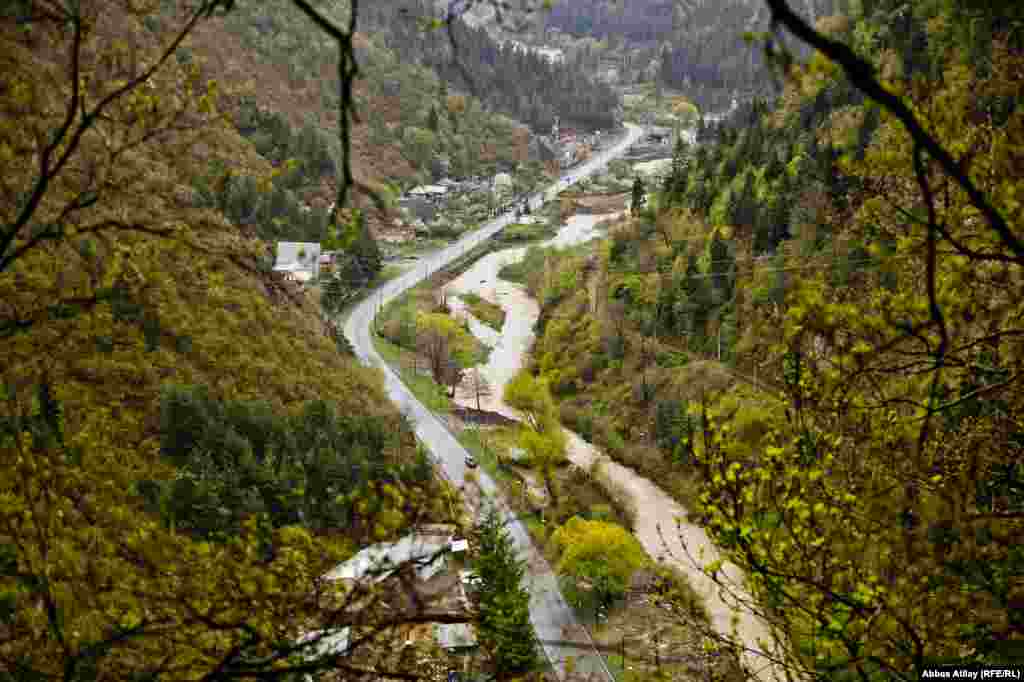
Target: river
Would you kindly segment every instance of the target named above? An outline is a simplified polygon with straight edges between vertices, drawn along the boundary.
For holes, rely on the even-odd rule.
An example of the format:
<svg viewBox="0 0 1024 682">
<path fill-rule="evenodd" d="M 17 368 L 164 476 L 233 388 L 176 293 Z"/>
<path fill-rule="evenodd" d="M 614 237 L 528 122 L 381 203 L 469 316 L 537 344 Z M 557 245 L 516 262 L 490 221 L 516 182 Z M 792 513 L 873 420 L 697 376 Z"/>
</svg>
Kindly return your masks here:
<svg viewBox="0 0 1024 682">
<path fill-rule="evenodd" d="M 725 562 L 718 575 L 719 585 L 698 568 L 698 563 L 705 565 L 720 558 L 717 549 L 702 528 L 687 521 L 686 510 L 655 484 L 635 471 L 605 458 L 604 471 L 622 486 L 633 499 L 637 513 L 634 533 L 647 552 L 658 561 L 671 565 L 686 575 L 693 589 L 702 596 L 713 627 L 718 634 L 728 635 L 735 631 L 746 650 L 742 656 L 744 665 L 764 682 L 785 679 L 783 674 L 770 663 L 762 652 L 775 650 L 774 640 L 766 624 L 746 609 L 737 606 L 737 598 L 749 602 L 742 573 L 733 563 Z M 505 309 L 506 318 L 500 333 L 467 314 L 472 332 L 493 348 L 487 363 L 479 369 L 493 387 L 492 396 L 480 399 L 481 408 L 521 421 L 521 415 L 502 401 L 503 388 L 521 368 L 534 340 L 533 328 L 540 312 L 539 306 L 520 285 L 500 279 L 498 274 L 503 266 L 523 259 L 527 246 L 487 254 L 447 286 L 453 311 L 466 312 L 458 294 L 471 292 Z M 541 245 L 563 247 L 581 244 L 603 235 L 597 227 L 600 222 L 615 218 L 617 214 L 595 215 L 572 215 L 554 238 Z M 567 429 L 569 461 L 586 469 L 602 454 L 596 447 Z M 476 398 L 467 391 L 458 391 L 455 400 L 459 405 L 476 408 Z"/>
</svg>

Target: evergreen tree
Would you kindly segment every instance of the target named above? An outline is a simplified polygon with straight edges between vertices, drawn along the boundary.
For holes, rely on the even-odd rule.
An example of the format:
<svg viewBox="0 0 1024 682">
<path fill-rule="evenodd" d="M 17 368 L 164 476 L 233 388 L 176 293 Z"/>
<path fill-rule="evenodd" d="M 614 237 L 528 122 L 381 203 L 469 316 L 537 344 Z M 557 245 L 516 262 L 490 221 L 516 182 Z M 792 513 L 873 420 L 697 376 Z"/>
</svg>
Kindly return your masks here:
<svg viewBox="0 0 1024 682">
<path fill-rule="evenodd" d="M 440 125 L 439 115 L 436 106 L 432 104 L 428 117 L 427 125 L 429 130 L 436 134 L 439 131 Z"/>
<path fill-rule="evenodd" d="M 745 176 L 743 187 L 739 194 L 733 199 L 729 216 L 729 221 L 732 225 L 749 227 L 754 225 L 757 211 L 757 205 L 754 188 L 753 173 L 747 172 Z"/>
<path fill-rule="evenodd" d="M 645 203 L 646 201 L 646 189 L 644 184 L 639 176 L 635 176 L 635 178 L 632 189 L 631 208 L 632 215 L 637 215 Z"/>
<path fill-rule="evenodd" d="M 732 251 L 727 243 L 721 237 L 717 230 L 713 235 L 710 248 L 712 284 L 722 300 L 726 300 L 731 297 L 732 280 L 735 270 L 735 261 Z"/>
<path fill-rule="evenodd" d="M 489 507 L 473 531 L 478 553 L 473 567 L 480 580 L 479 600 L 480 628 L 480 639 L 483 646 L 489 653 L 497 668 L 504 672 L 519 672 L 529 669 L 536 663 L 537 655 L 529 613 L 529 593 L 523 588 L 524 562 L 517 558 L 513 544 L 500 513 L 493 507 Z"/>
<path fill-rule="evenodd" d="M 373 279 L 380 271 L 382 267 L 382 256 L 378 245 L 367 224 L 364 213 L 356 208 L 352 219 L 354 226 L 355 238 L 348 250 L 357 263 L 364 277 L 364 285 Z"/>
<path fill-rule="evenodd" d="M 681 135 L 677 139 L 674 147 L 670 177 L 666 178 L 664 188 L 668 204 L 674 204 L 680 201 L 685 193 L 687 185 L 689 169 L 686 158 L 689 148 Z"/>
<path fill-rule="evenodd" d="M 873 106 L 867 106 L 864 117 L 861 125 L 858 130 L 858 135 L 855 154 L 855 158 L 858 162 L 863 160 L 872 137 L 880 122 L 880 116 L 878 108 Z"/>
</svg>

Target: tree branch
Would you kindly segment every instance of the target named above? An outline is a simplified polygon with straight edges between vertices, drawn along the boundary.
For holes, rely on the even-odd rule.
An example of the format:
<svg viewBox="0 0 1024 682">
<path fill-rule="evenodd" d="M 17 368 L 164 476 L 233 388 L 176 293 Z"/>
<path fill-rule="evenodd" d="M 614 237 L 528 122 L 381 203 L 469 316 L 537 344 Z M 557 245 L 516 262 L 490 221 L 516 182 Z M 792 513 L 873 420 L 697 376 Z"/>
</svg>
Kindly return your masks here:
<svg viewBox="0 0 1024 682">
<path fill-rule="evenodd" d="M 797 37 L 816 49 L 841 67 L 851 82 L 866 95 L 887 109 L 905 126 L 916 146 L 920 147 L 939 163 L 943 170 L 963 188 L 973 204 L 985 217 L 990 227 L 1019 260 L 1024 260 L 1024 245 L 1010 229 L 1005 220 L 944 147 L 924 129 L 913 113 L 900 98 L 885 89 L 876 77 L 874 66 L 860 57 L 844 44 L 828 38 L 817 32 L 790 8 L 785 0 L 764 0 L 771 10 L 773 24 L 781 23 Z"/>
<path fill-rule="evenodd" d="M 184 26 L 152 65 L 120 87 L 107 94 L 91 111 L 83 112 L 81 120 L 68 141 L 67 147 L 50 169 L 51 157 L 70 130 L 73 120 L 79 109 L 78 104 L 81 99 L 78 87 L 80 65 L 81 37 L 81 19 L 77 18 L 71 77 L 73 81 L 73 96 L 75 101 L 70 105 L 64 124 L 44 150 L 40 162 L 40 173 L 29 199 L 16 219 L 0 237 L 0 258 L 6 252 L 20 230 L 31 221 L 52 181 L 58 176 L 77 151 L 83 137 L 111 104 L 150 79 L 174 53 L 203 17 L 208 16 L 221 0 L 206 0 L 192 14 Z M 4 257 L 0 262 L 0 272 L 6 270 L 14 261 L 13 257 Z"/>
</svg>

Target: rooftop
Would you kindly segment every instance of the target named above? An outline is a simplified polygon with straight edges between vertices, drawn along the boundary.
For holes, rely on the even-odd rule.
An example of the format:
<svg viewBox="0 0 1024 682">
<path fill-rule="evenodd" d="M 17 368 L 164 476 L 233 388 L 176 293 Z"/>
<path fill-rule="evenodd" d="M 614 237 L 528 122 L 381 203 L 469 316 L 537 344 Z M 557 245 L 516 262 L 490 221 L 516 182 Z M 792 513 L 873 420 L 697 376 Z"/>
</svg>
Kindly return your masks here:
<svg viewBox="0 0 1024 682">
<path fill-rule="evenodd" d="M 365 548 L 347 561 L 339 565 L 323 576 L 327 580 L 356 580 L 371 572 L 376 572 L 375 581 L 380 581 L 394 573 L 400 565 L 416 561 L 416 574 L 422 580 L 428 580 L 444 568 L 445 560 L 442 551 L 448 547 L 452 536 L 439 536 L 409 535 L 394 543 L 382 543 Z"/>
<path fill-rule="evenodd" d="M 420 196 L 424 196 L 446 194 L 448 190 L 447 187 L 440 185 L 421 185 L 409 191 L 409 195 Z"/>
</svg>

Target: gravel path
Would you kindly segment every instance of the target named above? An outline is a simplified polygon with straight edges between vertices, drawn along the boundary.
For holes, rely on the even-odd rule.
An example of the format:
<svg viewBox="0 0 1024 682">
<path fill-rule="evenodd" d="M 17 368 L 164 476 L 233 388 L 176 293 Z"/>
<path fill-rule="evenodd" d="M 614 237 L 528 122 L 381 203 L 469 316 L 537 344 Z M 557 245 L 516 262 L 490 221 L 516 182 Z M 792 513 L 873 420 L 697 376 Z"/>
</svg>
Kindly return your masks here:
<svg viewBox="0 0 1024 682">
<path fill-rule="evenodd" d="M 759 653 L 774 650 L 774 641 L 767 625 L 747 611 L 736 607 L 729 593 L 746 597 L 741 570 L 732 563 L 725 563 L 719 573 L 719 580 L 728 588 L 724 590 L 695 565 L 695 561 L 705 565 L 720 558 L 717 549 L 702 528 L 686 521 L 686 510 L 656 485 L 633 470 L 604 457 L 597 448 L 569 430 L 565 430 L 568 438 L 568 459 L 575 464 L 587 469 L 598 456 L 605 460 L 604 467 L 610 478 L 620 483 L 633 500 L 637 510 L 635 534 L 648 553 L 660 562 L 673 566 L 687 576 L 693 589 L 703 597 L 713 628 L 720 634 L 732 634 L 734 629 L 747 650 L 743 656 L 744 665 L 765 682 L 785 679 L 784 675 Z M 518 261 L 525 254 L 526 248 L 515 248 L 488 254 L 447 286 L 454 294 L 474 292 L 483 298 L 502 307 L 506 312 L 506 320 L 499 336 L 489 327 L 480 338 L 493 347 L 488 363 L 480 369 L 494 388 L 492 396 L 481 400 L 481 408 L 518 420 L 522 417 L 501 399 L 505 384 L 519 371 L 534 340 L 533 327 L 539 315 L 539 306 L 521 286 L 500 279 L 497 274 L 505 264 Z M 577 215 L 571 217 L 556 237 L 545 244 L 564 246 L 587 241 L 600 235 L 593 227 L 614 215 Z M 475 397 L 460 389 L 456 394 L 455 403 L 475 407 Z M 471 331 L 484 326 L 471 322 Z"/>
</svg>

